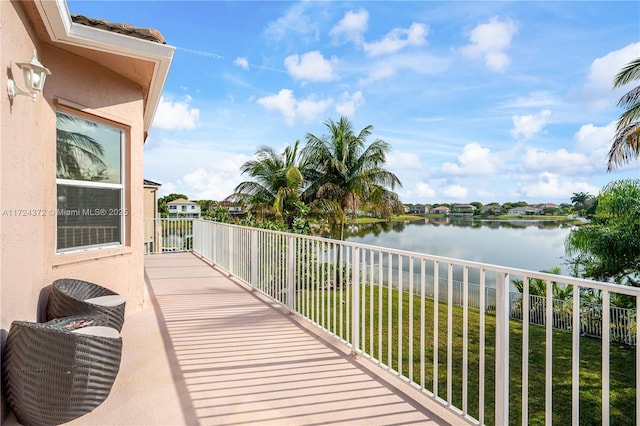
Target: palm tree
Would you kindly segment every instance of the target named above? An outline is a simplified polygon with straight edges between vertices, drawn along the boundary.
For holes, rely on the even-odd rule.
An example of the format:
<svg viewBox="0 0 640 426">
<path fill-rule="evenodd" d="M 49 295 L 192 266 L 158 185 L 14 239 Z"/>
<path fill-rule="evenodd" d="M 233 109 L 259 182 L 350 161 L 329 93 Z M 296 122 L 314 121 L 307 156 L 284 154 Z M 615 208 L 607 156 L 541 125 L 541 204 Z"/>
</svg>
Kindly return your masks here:
<svg viewBox="0 0 640 426">
<path fill-rule="evenodd" d="M 579 192 L 577 193 L 573 193 L 573 195 L 571 198 L 571 202 L 575 205 L 579 204 L 584 204 L 590 196 L 588 193 L 583 192 Z"/>
<path fill-rule="evenodd" d="M 617 105 L 626 109 L 621 115 L 617 123 L 616 130 L 612 145 L 608 154 L 608 158 L 607 171 L 611 171 L 619 166 L 632 160 L 640 155 L 640 86 L 636 86 L 622 96 Z M 634 80 L 640 80 L 640 56 L 625 66 L 616 76 L 613 83 L 614 88 L 621 87 Z"/>
<path fill-rule="evenodd" d="M 242 182 L 235 189 L 235 193 L 232 197 L 251 205 L 250 209 L 259 216 L 268 215 L 274 215 L 278 217 L 282 217 L 290 228 L 300 208 L 300 189 L 304 180 L 301 169 L 298 152 L 299 143 L 297 139 L 293 147 L 287 145 L 282 154 L 278 154 L 274 149 L 266 145 L 260 146 L 256 152 L 256 159 L 245 162 L 241 168 L 241 173 L 250 175 L 254 180 Z"/>
<path fill-rule="evenodd" d="M 339 238 L 344 240 L 344 218 L 350 214 L 354 219 L 361 205 L 374 202 L 381 208 L 388 207 L 391 211 L 397 204 L 397 196 L 391 196 L 391 191 L 386 188 L 394 189 L 396 185 L 402 186 L 397 176 L 385 169 L 386 155 L 390 150 L 390 145 L 385 141 L 378 139 L 367 145 L 367 138 L 372 134 L 372 125 L 367 126 L 355 135 L 351 122 L 344 116 L 336 122 L 330 119 L 324 123 L 330 134 L 321 138 L 309 133 L 306 136 L 307 144 L 302 152 L 305 165 L 305 175 L 308 181 L 308 185 L 303 193 L 303 199 L 311 203 L 315 211 L 319 205 L 326 211 L 333 210 L 331 227 L 333 231 L 339 226 Z"/>
<path fill-rule="evenodd" d="M 57 130 L 57 144 L 56 155 L 57 177 L 65 179 L 98 180 L 102 179 L 106 170 L 107 166 L 103 159 L 104 153 L 104 149 L 102 145 L 91 137 L 83 133 L 74 132 L 61 129 L 63 122 L 72 123 L 83 122 L 81 123 L 95 126 L 95 123 L 62 113 L 57 113 L 57 119 L 58 123 Z"/>
</svg>

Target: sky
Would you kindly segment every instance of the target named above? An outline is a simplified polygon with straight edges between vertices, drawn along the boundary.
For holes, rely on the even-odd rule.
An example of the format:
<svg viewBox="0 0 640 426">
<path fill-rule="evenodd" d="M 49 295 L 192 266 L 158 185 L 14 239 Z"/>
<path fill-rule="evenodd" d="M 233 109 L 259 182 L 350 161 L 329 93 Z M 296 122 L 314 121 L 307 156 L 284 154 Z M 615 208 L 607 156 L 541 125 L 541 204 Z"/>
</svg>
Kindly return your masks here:
<svg viewBox="0 0 640 426">
<path fill-rule="evenodd" d="M 394 188 L 404 203 L 448 203 L 525 201 L 529 203 L 568 203 L 575 192 L 597 195 L 606 184 L 617 179 L 640 178 L 640 160 L 635 160 L 612 172 L 606 172 L 606 158 L 621 110 L 616 102 L 632 85 L 613 90 L 612 80 L 622 67 L 640 55 L 640 2 L 634 1 L 196 1 L 67 1 L 70 13 L 159 30 L 176 52 L 144 150 L 144 177 L 161 183 L 160 196 L 176 192 L 193 199 L 222 200 L 232 194 L 237 184 L 251 178 L 240 173 L 242 164 L 252 159 L 260 146 L 267 145 L 280 152 L 297 141 L 304 145 L 306 135 L 325 136 L 327 121 L 347 116 L 357 133 L 368 125 L 373 127 L 368 143 L 380 138 L 391 145 L 386 168 L 397 175 L 403 186 Z"/>
</svg>

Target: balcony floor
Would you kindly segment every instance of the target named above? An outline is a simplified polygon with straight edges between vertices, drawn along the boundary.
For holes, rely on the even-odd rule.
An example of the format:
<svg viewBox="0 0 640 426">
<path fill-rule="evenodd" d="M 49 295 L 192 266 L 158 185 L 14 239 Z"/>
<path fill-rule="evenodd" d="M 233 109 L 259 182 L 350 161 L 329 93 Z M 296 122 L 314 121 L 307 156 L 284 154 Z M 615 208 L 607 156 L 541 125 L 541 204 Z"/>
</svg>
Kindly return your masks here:
<svg viewBox="0 0 640 426">
<path fill-rule="evenodd" d="M 347 346 L 319 331 L 302 319 L 287 314 L 283 308 L 206 264 L 190 252 L 147 256 L 145 262 L 148 297 L 147 309 L 127 316 L 123 332 L 124 349 L 121 370 L 108 399 L 92 412 L 70 423 L 74 425 L 241 425 L 382 424 L 467 424 L 464 420 L 420 392 L 376 366 L 370 360 L 351 357 Z M 4 424 L 15 424 L 14 418 Z"/>
</svg>

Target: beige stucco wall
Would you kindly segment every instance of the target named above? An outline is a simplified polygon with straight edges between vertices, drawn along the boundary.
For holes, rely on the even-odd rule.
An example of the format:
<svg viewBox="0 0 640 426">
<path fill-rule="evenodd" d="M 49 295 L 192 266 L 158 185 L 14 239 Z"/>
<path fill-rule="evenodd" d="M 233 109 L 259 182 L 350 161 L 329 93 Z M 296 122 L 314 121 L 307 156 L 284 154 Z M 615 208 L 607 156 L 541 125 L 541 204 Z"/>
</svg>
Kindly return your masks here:
<svg viewBox="0 0 640 426">
<path fill-rule="evenodd" d="M 147 246 L 146 248 L 149 253 L 155 253 L 158 249 L 158 245 L 160 242 L 160 233 L 158 230 L 159 223 L 148 219 L 153 219 L 158 218 L 157 203 L 157 194 L 160 187 L 154 186 L 144 186 L 144 206 L 143 210 L 144 224 L 144 242 Z"/>
<path fill-rule="evenodd" d="M 13 320 L 35 321 L 42 318 L 40 314 L 46 301 L 47 290 L 53 280 L 63 277 L 79 278 L 106 286 L 127 297 L 127 314 L 140 309 L 143 303 L 143 152 L 143 105 L 141 88 L 99 64 L 67 52 L 56 46 L 39 40 L 19 2 L 1 1 L 0 6 L 0 55 L 2 66 L 0 86 L 0 104 L 2 124 L 0 136 L 0 320 L 0 327 L 5 333 Z M 56 209 L 56 110 L 62 106 L 81 109 L 93 119 L 104 120 L 124 126 L 128 135 L 126 161 L 126 244 L 121 247 L 62 254 L 56 254 L 56 216 L 50 212 Z M 47 79 L 43 97 L 34 102 L 27 96 L 17 96 L 11 105 L 6 92 L 8 72 L 12 72 L 19 86 L 24 88 L 21 73 L 14 62 L 29 61 L 35 47 L 40 60 L 53 73 Z M 35 215 L 21 216 L 20 209 L 33 210 Z"/>
<path fill-rule="evenodd" d="M 155 218 L 157 215 L 157 193 L 159 188 L 155 186 L 144 186 L 144 219 Z"/>
</svg>

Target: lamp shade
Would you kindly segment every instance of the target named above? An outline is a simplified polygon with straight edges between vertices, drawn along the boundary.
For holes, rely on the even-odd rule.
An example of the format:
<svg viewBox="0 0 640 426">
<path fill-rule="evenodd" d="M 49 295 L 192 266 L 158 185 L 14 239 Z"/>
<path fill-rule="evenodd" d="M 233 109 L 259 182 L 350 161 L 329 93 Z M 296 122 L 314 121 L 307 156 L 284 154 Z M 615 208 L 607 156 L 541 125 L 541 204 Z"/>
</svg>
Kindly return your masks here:
<svg viewBox="0 0 640 426">
<path fill-rule="evenodd" d="M 35 49 L 33 56 L 30 62 L 26 62 L 16 63 L 17 66 L 22 69 L 26 88 L 34 97 L 43 90 L 46 76 L 52 73 L 38 61 Z"/>
</svg>

